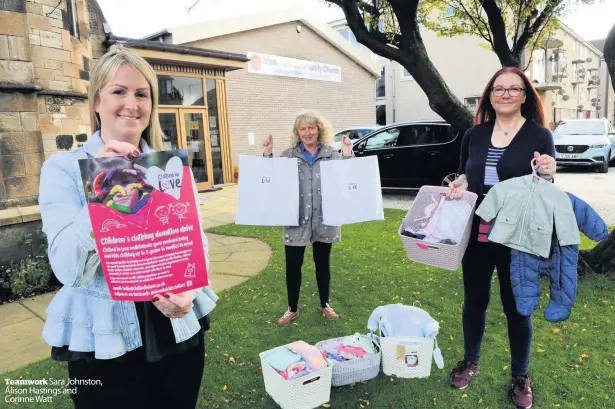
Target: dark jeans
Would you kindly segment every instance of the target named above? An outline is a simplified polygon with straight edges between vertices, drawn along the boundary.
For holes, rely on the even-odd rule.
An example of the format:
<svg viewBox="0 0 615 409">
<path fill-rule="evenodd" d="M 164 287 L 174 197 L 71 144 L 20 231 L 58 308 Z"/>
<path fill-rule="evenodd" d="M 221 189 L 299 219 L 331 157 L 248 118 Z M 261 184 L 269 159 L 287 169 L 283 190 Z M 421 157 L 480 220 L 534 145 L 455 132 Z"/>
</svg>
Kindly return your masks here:
<svg viewBox="0 0 615 409">
<path fill-rule="evenodd" d="M 286 262 L 286 278 L 288 297 L 288 304 L 292 312 L 297 312 L 301 283 L 301 270 L 304 258 L 305 246 L 285 246 Z M 316 278 L 320 299 L 321 307 L 324 308 L 329 301 L 330 277 L 330 256 L 332 245 L 331 243 L 314 242 L 312 245 L 314 262 L 315 262 Z"/>
<path fill-rule="evenodd" d="M 462 264 L 463 270 L 464 292 L 463 319 L 464 343 L 464 359 L 475 363 L 479 363 L 481 344 L 485 330 L 486 312 L 490 300 L 492 275 L 495 267 L 497 271 L 500 288 L 500 295 L 507 321 L 511 356 L 511 370 L 513 376 L 528 375 L 532 333 L 532 324 L 531 317 L 526 317 L 518 314 L 512 290 L 510 275 L 510 249 L 500 244 L 489 242 L 485 243 L 479 242 L 475 238 L 471 238 Z"/>
<path fill-rule="evenodd" d="M 88 361 L 82 359 L 68 363 L 69 380 L 99 381 L 103 385 L 77 386 L 77 393 L 71 396 L 76 409 L 148 409 L 157 408 L 194 409 L 196 406 L 204 369 L 204 346 L 203 333 L 199 332 L 200 341 L 198 346 L 187 351 L 167 356 L 155 363 L 148 363 L 139 351 L 132 351 L 117 359 Z"/>
</svg>

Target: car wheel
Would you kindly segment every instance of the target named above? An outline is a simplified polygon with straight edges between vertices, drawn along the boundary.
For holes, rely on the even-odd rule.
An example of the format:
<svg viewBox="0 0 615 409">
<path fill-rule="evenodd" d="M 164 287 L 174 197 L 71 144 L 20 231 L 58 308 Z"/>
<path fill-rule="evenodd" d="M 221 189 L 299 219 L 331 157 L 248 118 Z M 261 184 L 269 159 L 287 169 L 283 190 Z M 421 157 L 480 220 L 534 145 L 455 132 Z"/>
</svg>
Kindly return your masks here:
<svg viewBox="0 0 615 409">
<path fill-rule="evenodd" d="M 442 180 L 441 186 L 444 187 L 448 187 L 450 183 L 454 181 L 458 177 L 457 173 L 452 173 L 448 175 Z"/>
<path fill-rule="evenodd" d="M 605 158 L 605 160 L 601 165 L 599 169 L 600 173 L 608 173 L 609 171 L 609 163 L 608 159 Z M 609 155 L 610 157 L 610 154 Z"/>
</svg>

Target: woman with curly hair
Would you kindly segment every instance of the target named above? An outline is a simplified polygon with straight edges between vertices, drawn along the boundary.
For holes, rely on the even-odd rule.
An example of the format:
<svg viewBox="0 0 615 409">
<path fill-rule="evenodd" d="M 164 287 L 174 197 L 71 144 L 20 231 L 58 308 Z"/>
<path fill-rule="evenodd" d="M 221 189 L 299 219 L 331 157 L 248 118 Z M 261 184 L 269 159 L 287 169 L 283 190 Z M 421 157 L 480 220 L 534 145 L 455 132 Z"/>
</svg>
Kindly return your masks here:
<svg viewBox="0 0 615 409">
<path fill-rule="evenodd" d="M 301 284 L 301 271 L 306 246 L 312 244 L 316 274 L 316 278 L 320 299 L 320 314 L 329 319 L 338 319 L 338 314 L 329 306 L 330 274 L 330 256 L 332 245 L 341 239 L 341 228 L 323 225 L 320 161 L 341 159 L 339 153 L 329 145 L 331 141 L 331 128 L 327 120 L 321 115 L 312 111 L 299 113 L 294 122 L 290 146 L 281 153 L 280 157 L 296 158 L 298 163 L 300 200 L 299 205 L 299 226 L 287 226 L 284 230 L 284 238 L 286 262 L 286 280 L 288 296 L 288 309 L 277 322 L 278 325 L 286 325 L 299 316 L 298 303 Z M 342 142 L 342 157 L 347 158 L 353 157 L 352 142 L 345 136 Z M 273 157 L 273 138 L 270 134 L 263 144 L 265 157 Z"/>
</svg>

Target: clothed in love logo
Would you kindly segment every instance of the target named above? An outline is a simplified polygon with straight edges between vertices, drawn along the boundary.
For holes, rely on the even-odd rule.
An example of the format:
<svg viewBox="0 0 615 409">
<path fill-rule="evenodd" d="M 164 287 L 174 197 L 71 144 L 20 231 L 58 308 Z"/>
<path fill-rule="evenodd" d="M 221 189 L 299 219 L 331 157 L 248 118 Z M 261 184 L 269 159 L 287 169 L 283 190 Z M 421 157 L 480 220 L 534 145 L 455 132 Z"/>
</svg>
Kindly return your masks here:
<svg viewBox="0 0 615 409">
<path fill-rule="evenodd" d="M 147 183 L 164 193 L 166 193 L 172 196 L 176 199 L 179 199 L 183 172 L 183 165 L 181 159 L 178 157 L 173 157 L 168 161 L 164 171 L 156 166 L 152 166 L 148 168 L 146 176 Z"/>
</svg>

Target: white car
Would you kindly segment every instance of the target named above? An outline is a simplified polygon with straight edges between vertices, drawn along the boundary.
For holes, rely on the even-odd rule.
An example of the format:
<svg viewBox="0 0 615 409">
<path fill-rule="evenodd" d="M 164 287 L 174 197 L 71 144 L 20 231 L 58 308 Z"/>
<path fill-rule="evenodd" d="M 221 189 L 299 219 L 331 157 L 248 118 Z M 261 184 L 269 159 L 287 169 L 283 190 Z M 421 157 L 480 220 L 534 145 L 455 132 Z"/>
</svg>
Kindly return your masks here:
<svg viewBox="0 0 615 409">
<path fill-rule="evenodd" d="M 358 139 L 380 128 L 380 125 L 374 125 L 372 126 L 363 126 L 351 127 L 338 131 L 334 136 L 333 141 L 331 145 L 335 150 L 340 151 L 341 149 L 341 140 L 344 135 L 348 136 L 353 142 Z"/>
</svg>

